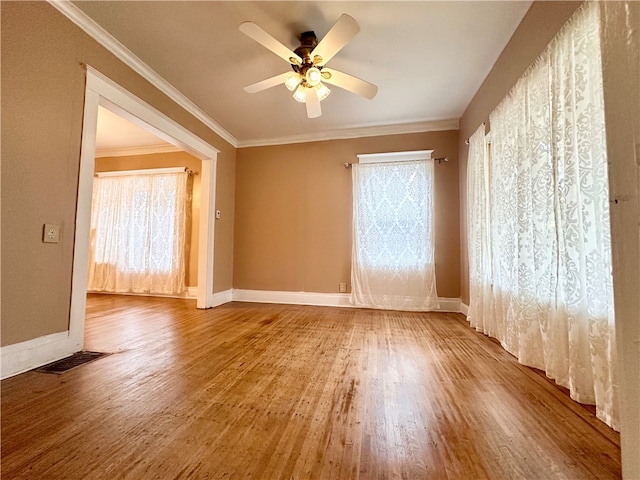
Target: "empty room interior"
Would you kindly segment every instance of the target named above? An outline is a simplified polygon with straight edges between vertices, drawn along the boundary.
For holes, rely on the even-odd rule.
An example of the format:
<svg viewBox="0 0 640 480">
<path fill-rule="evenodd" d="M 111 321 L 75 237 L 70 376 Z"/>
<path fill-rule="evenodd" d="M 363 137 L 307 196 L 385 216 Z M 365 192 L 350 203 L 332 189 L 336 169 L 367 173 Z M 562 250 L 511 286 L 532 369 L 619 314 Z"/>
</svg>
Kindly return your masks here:
<svg viewBox="0 0 640 480">
<path fill-rule="evenodd" d="M 8 479 L 374 479 L 640 479 L 640 1 L 161 1 L 1 1 L 1 118 L 1 476 Z"/>
</svg>

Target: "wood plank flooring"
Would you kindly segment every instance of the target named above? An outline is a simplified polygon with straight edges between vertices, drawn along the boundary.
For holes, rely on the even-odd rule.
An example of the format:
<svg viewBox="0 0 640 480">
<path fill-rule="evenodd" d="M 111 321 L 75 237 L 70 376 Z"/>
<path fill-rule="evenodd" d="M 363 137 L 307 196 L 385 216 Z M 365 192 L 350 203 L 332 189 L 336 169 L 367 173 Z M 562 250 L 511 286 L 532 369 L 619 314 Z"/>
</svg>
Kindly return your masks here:
<svg viewBox="0 0 640 480">
<path fill-rule="evenodd" d="M 232 303 L 204 311 L 195 309 L 195 301 L 103 295 L 89 295 L 85 349 L 115 353 L 60 375 L 30 372 L 2 381 L 1 462 L 2 479 L 124 479 L 141 480 L 243 478 L 270 479 L 613 479 L 621 477 L 619 436 L 538 373 L 520 365 L 495 342 L 469 328 L 461 314 L 427 314 L 317 307 Z"/>
</svg>

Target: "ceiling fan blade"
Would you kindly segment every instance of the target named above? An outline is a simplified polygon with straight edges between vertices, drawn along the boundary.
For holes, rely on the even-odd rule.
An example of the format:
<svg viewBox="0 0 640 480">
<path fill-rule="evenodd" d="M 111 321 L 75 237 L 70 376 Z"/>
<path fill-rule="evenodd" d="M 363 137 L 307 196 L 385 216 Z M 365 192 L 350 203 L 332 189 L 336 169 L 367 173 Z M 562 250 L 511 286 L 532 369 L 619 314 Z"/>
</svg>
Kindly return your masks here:
<svg viewBox="0 0 640 480">
<path fill-rule="evenodd" d="M 353 76 L 336 70 L 330 69 L 326 67 L 322 69 L 323 74 L 326 72 L 330 73 L 330 78 L 323 78 L 323 81 L 344 89 L 368 99 L 372 99 L 376 96 L 378 88 L 377 86 Z"/>
<path fill-rule="evenodd" d="M 239 29 L 240 31 L 265 47 L 289 63 L 295 63 L 289 59 L 294 58 L 297 62 L 301 63 L 302 59 L 295 53 L 285 46 L 264 30 L 253 22 L 247 22 L 240 24 Z"/>
<path fill-rule="evenodd" d="M 322 58 L 322 65 L 324 65 L 350 41 L 360 30 L 358 23 L 350 16 L 346 14 L 342 14 L 340 18 L 336 22 L 329 31 L 313 50 L 312 53 L 313 56 L 318 55 Z"/>
<path fill-rule="evenodd" d="M 321 110 L 320 101 L 315 88 L 309 88 L 307 92 L 306 99 L 306 104 L 307 114 L 308 118 L 316 118 L 321 116 Z"/>
<path fill-rule="evenodd" d="M 244 90 L 249 93 L 254 93 L 276 86 L 284 83 L 287 72 L 280 74 L 275 76 L 261 81 L 244 87 Z"/>
</svg>

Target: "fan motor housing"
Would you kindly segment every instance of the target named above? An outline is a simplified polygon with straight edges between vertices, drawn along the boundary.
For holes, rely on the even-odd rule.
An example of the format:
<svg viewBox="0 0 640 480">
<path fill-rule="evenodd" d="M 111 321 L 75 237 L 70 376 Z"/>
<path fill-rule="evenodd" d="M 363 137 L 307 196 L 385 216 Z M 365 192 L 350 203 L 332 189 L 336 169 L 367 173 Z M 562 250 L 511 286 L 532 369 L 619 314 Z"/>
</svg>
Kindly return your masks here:
<svg viewBox="0 0 640 480">
<path fill-rule="evenodd" d="M 317 37 L 313 31 L 308 31 L 302 33 L 299 38 L 301 45 L 293 52 L 303 59 L 303 63 L 312 63 L 311 53 L 318 43 Z"/>
</svg>

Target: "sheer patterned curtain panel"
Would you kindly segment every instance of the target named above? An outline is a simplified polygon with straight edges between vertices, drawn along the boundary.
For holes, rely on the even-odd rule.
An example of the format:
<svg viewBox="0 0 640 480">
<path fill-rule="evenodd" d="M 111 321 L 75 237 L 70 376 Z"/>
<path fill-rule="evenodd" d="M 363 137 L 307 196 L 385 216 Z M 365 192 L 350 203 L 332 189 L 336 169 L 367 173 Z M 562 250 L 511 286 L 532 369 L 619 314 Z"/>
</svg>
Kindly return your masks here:
<svg viewBox="0 0 640 480">
<path fill-rule="evenodd" d="M 438 307 L 435 278 L 433 231 L 433 160 L 353 164 L 353 218 L 352 283 L 351 302 L 357 306 L 373 308 L 418 311 L 432 310 Z"/>
<path fill-rule="evenodd" d="M 594 2 L 581 7 L 530 69 L 490 116 L 491 143 L 489 151 L 485 143 L 483 125 L 471 138 L 468 170 L 470 295 L 469 322 L 475 328 L 498 339 L 522 363 L 543 370 L 559 384 L 568 388 L 573 399 L 581 403 L 595 404 L 598 417 L 615 429 L 618 421 L 616 368 L 607 163 L 599 29 L 599 6 Z"/>
<path fill-rule="evenodd" d="M 181 172 L 125 174 L 109 176 L 98 176 L 94 180 L 91 222 L 91 237 L 88 291 L 99 292 L 160 294 L 165 295 L 182 295 L 185 290 L 185 258 L 187 190 L 188 175 L 183 168 Z"/>
</svg>

